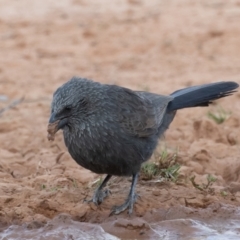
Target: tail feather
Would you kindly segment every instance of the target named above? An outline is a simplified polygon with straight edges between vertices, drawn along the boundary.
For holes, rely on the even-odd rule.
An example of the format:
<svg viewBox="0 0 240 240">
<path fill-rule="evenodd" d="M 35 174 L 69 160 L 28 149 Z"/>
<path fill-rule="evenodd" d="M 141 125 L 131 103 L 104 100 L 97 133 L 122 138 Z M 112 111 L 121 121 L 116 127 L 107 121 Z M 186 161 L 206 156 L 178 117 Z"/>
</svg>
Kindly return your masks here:
<svg viewBox="0 0 240 240">
<path fill-rule="evenodd" d="M 228 96 L 232 95 L 237 90 L 234 90 L 240 86 L 235 82 L 216 82 L 218 83 L 207 84 L 185 88 L 186 89 L 181 89 L 174 92 L 170 95 L 175 98 L 169 103 L 168 107 L 168 111 L 172 111 L 184 108 L 195 107 L 199 106 L 202 107 L 207 106 L 212 103 L 212 101 Z"/>
</svg>

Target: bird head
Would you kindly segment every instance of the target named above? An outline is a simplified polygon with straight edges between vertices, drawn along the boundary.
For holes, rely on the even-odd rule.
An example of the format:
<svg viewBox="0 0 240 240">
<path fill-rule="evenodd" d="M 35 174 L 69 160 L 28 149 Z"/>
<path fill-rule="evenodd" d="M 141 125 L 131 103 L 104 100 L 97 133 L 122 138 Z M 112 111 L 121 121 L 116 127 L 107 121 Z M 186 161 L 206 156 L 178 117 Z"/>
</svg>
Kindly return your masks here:
<svg viewBox="0 0 240 240">
<path fill-rule="evenodd" d="M 49 137 L 48 135 L 49 140 L 54 140 L 54 136 L 57 131 L 61 129 L 65 129 L 67 127 L 72 127 L 75 123 L 79 124 L 89 110 L 89 96 L 91 87 L 94 83 L 90 80 L 74 77 L 73 78 L 61 86 L 54 92 L 51 107 L 51 115 L 49 121 L 48 129 Z"/>
</svg>

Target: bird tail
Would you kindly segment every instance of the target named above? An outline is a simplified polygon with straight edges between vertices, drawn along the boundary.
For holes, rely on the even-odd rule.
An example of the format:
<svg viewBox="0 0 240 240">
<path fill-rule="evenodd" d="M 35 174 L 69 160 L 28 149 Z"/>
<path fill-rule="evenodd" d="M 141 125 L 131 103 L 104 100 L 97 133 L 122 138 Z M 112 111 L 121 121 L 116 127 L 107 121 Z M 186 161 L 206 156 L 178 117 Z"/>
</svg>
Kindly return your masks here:
<svg viewBox="0 0 240 240">
<path fill-rule="evenodd" d="M 178 90 L 169 95 L 175 98 L 169 103 L 168 107 L 168 111 L 173 111 L 184 108 L 196 107 L 201 106 L 199 107 L 203 107 L 207 106 L 213 102 L 211 101 L 218 99 L 231 95 L 235 92 L 237 92 L 233 90 L 239 87 L 239 85 L 235 82 L 218 82 L 216 83 L 208 84 L 197 86 L 190 87 L 183 89 Z"/>
</svg>

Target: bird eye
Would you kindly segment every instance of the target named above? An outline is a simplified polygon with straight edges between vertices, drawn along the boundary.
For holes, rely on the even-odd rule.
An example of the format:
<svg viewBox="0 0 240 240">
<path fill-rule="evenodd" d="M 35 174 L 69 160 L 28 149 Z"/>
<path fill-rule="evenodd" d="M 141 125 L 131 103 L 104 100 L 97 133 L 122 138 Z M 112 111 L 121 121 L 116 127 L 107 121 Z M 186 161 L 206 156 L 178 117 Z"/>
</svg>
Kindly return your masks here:
<svg viewBox="0 0 240 240">
<path fill-rule="evenodd" d="M 67 111 L 71 111 L 71 107 L 70 106 L 66 106 L 65 109 Z"/>
</svg>

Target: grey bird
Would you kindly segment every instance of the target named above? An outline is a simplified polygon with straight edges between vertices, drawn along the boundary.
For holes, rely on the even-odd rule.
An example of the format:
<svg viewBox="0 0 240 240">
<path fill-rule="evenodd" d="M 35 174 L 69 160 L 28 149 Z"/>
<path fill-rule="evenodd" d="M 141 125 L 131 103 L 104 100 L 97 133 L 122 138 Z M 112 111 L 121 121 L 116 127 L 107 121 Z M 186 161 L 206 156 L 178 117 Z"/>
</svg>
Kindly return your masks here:
<svg viewBox="0 0 240 240">
<path fill-rule="evenodd" d="M 91 201 L 98 205 L 108 196 L 109 191 L 104 188 L 109 180 L 113 175 L 118 176 L 132 176 L 132 184 L 127 199 L 122 205 L 114 207 L 111 213 L 118 214 L 128 209 L 128 213 L 132 214 L 134 203 L 136 200 L 135 188 L 137 183 L 138 176 L 142 163 L 146 162 L 152 155 L 158 143 L 159 139 L 167 129 L 174 118 L 177 110 L 185 108 L 196 107 L 204 107 L 209 105 L 214 100 L 231 95 L 239 85 L 235 82 L 229 81 L 212 83 L 198 86 L 188 87 L 174 92 L 168 96 L 142 91 L 135 91 L 115 85 L 103 84 L 84 78 L 73 77 L 73 78 L 58 88 L 53 95 L 51 107 L 51 114 L 49 122 L 49 139 L 53 139 L 54 134 L 60 129 L 63 129 L 64 142 L 72 158 L 81 166 L 98 174 L 108 174 L 101 184 L 96 190 Z"/>
</svg>

